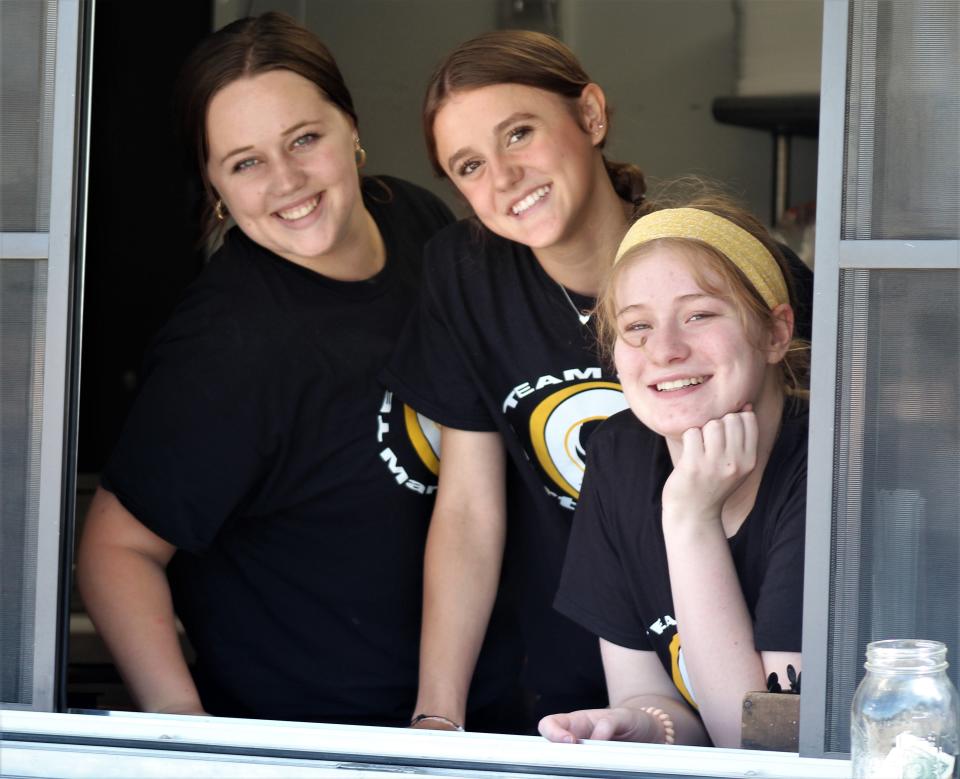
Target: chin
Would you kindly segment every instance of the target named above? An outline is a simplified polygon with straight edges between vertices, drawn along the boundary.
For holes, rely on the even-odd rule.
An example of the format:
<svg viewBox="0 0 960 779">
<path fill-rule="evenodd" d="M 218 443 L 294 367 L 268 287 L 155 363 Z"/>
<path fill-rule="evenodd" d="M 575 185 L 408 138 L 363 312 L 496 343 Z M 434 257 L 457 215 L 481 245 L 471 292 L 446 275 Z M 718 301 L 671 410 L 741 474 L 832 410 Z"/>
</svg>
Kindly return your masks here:
<svg viewBox="0 0 960 779">
<path fill-rule="evenodd" d="M 643 425 L 659 435 L 666 437 L 670 434 L 665 429 L 665 428 L 658 423 L 658 417 L 649 413 L 647 409 L 638 404 L 632 403 L 628 396 L 628 406 L 633 414 Z"/>
<path fill-rule="evenodd" d="M 695 428 L 701 428 L 712 418 L 700 416 L 688 418 L 673 418 L 666 420 L 650 414 L 644 415 L 634 412 L 643 424 L 657 434 L 669 439 L 680 439 L 686 431 Z"/>
</svg>

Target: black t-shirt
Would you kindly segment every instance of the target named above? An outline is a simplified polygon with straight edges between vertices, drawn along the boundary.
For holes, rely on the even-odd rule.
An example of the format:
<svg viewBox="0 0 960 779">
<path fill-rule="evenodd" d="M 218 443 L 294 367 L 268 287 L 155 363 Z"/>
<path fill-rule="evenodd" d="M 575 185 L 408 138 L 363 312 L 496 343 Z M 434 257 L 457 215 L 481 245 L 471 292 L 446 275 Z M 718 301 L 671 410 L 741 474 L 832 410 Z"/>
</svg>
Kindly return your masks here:
<svg viewBox="0 0 960 779">
<path fill-rule="evenodd" d="M 627 410 L 608 419 L 592 439 L 587 471 L 555 607 L 605 640 L 627 648 L 655 651 L 680 692 L 692 705 L 696 705 L 685 672 L 681 641 L 674 612 L 661 518 L 661 491 L 673 468 L 665 440 L 647 429 Z M 801 642 L 808 419 L 805 406 L 784 415 L 781 430 L 764 471 L 753 509 L 729 542 L 742 591 L 753 621 L 756 650 L 800 652 Z"/>
<path fill-rule="evenodd" d="M 424 241 L 453 218 L 436 196 L 402 181 L 386 177 L 363 180 L 364 201 L 386 242 L 386 266 L 373 278 L 356 282 L 335 281 L 273 254 L 234 229 L 158 335 L 146 359 L 144 381 L 121 438 L 103 474 L 103 484 L 146 526 L 179 549 L 168 568 L 177 611 L 197 652 L 196 676 L 204 705 L 215 714 L 321 721 L 402 722 L 410 716 L 416 693 L 423 547 L 436 485 L 438 432 L 436 426 L 398 401 L 375 381 L 417 296 Z M 477 703 L 499 694 L 491 676 Z M 509 662 L 494 663 L 493 674 L 509 675 Z"/>
<path fill-rule="evenodd" d="M 587 439 L 601 420 L 626 406 L 619 383 L 599 365 L 593 323 L 582 324 L 560 286 L 546 274 L 528 247 L 491 234 L 471 220 L 457 223 L 439 234 L 428 244 L 419 310 L 407 325 L 383 380 L 406 402 L 443 425 L 465 430 L 500 432 L 508 452 L 508 534 L 503 591 L 516 600 L 527 649 L 527 679 L 534 691 L 557 699 L 567 695 L 572 704 L 605 706 L 606 695 L 596 638 L 551 609 L 582 478 Z M 595 301 L 571 294 L 576 307 L 589 308 Z"/>
</svg>

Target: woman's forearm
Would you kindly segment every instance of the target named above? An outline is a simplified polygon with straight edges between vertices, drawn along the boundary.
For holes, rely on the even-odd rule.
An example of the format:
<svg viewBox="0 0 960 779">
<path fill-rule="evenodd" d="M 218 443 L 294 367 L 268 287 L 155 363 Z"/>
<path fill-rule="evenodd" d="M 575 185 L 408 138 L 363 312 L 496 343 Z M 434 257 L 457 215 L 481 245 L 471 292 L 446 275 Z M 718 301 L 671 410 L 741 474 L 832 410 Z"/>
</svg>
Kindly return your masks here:
<svg viewBox="0 0 960 779">
<path fill-rule="evenodd" d="M 466 710 L 468 690 L 496 596 L 503 553 L 503 533 L 471 526 L 471 517 L 462 515 L 438 515 L 435 511 L 428 540 L 425 562 L 424 599 L 420 659 L 420 684 L 416 713 L 443 715 L 463 725 Z"/>
<path fill-rule="evenodd" d="M 500 435 L 443 428 L 441 446 L 443 454 L 437 499 L 428 536 L 425 558 L 423 620 L 420 653 L 420 682 L 415 714 L 437 715 L 464 724 L 470 684 L 498 589 L 506 532 L 505 456 Z"/>
<path fill-rule="evenodd" d="M 106 490 L 98 490 L 86 519 L 84 531 L 78 551 L 77 582 L 86 608 L 110 652 L 136 704 L 141 710 L 168 713 L 203 713 L 203 708 L 180 646 L 165 565 L 173 550 L 144 527 Z"/>
<path fill-rule="evenodd" d="M 700 746 L 710 745 L 710 739 L 702 721 L 692 709 L 685 703 L 672 697 L 659 695 L 640 695 L 615 704 L 616 706 L 630 709 L 639 724 L 637 740 L 650 743 L 671 743 Z M 656 715 L 656 711 L 663 712 L 666 717 Z"/>
<path fill-rule="evenodd" d="M 701 716 L 713 743 L 718 746 L 738 747 L 740 743 L 742 700 L 746 692 L 764 689 L 763 660 L 754 645 L 752 623 L 721 523 L 689 523 L 664 521 L 664 530 L 674 605 L 681 637 L 683 656 Z"/>
</svg>

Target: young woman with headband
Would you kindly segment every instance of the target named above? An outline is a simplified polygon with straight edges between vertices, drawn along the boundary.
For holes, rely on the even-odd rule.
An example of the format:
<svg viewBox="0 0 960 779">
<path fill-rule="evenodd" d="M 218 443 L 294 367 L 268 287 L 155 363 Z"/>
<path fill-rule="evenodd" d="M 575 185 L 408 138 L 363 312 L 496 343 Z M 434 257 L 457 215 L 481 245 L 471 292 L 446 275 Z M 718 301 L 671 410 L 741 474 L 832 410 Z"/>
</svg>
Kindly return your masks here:
<svg viewBox="0 0 960 779">
<path fill-rule="evenodd" d="M 626 233 L 600 300 L 602 342 L 612 355 L 630 409 L 608 419 L 592 439 L 587 471 L 556 602 L 556 608 L 599 636 L 611 706 L 548 716 L 540 722 L 540 732 L 550 740 L 609 739 L 738 747 L 742 699 L 747 691 L 765 689 L 769 672 L 785 677 L 788 664 L 800 670 L 807 437 L 805 390 L 807 344 L 794 338 L 794 308 L 789 271 L 779 249 L 756 219 L 722 199 L 710 198 L 643 216 Z"/>
</svg>

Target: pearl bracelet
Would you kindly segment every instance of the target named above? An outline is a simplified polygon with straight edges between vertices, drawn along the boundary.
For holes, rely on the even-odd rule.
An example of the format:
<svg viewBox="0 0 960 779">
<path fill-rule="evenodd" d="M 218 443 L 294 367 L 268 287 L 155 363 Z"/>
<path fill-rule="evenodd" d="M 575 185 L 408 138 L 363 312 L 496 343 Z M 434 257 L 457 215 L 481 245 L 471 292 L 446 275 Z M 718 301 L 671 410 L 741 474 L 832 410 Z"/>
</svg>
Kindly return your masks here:
<svg viewBox="0 0 960 779">
<path fill-rule="evenodd" d="M 642 707 L 641 710 L 649 715 L 656 722 L 660 725 L 663 731 L 663 737 L 662 744 L 671 745 L 675 744 L 675 727 L 672 718 L 663 709 L 656 707 Z"/>
<path fill-rule="evenodd" d="M 446 724 L 452 727 L 455 731 L 464 732 L 464 726 L 447 717 L 440 715 L 422 714 L 418 714 L 410 720 L 410 725 L 411 727 L 416 725 L 421 722 L 427 720 L 435 720 Z"/>
</svg>

